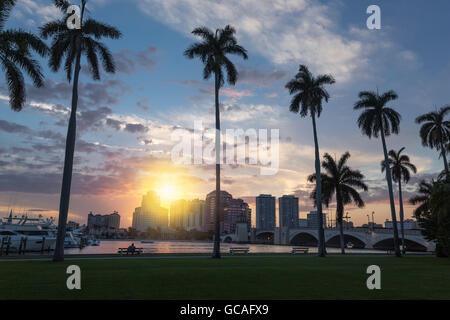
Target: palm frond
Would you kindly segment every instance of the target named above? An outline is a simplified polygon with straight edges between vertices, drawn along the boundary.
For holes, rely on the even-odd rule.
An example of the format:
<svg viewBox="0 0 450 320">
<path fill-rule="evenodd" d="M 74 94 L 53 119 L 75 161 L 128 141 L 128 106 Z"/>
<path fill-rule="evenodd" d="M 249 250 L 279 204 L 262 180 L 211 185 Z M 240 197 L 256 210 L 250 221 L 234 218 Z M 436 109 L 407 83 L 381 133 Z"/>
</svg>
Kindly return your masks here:
<svg viewBox="0 0 450 320">
<path fill-rule="evenodd" d="M 25 101 L 25 88 L 23 75 L 13 62 L 7 59 L 3 59 L 2 64 L 3 68 L 6 73 L 6 77 L 9 90 L 10 105 L 13 111 L 20 111 Z"/>
<path fill-rule="evenodd" d="M 16 3 L 16 0 L 4 0 L 0 1 L 0 33 L 3 29 L 6 21 L 9 17 L 10 13 L 12 9 Z"/>
</svg>

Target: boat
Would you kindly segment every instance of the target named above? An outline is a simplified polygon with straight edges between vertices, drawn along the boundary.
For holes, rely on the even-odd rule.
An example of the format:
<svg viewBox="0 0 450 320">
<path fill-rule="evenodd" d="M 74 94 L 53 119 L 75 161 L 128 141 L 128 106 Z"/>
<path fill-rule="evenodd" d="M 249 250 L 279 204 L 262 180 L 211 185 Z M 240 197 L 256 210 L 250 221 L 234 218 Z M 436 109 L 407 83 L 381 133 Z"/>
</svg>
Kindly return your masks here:
<svg viewBox="0 0 450 320">
<path fill-rule="evenodd" d="M 11 210 L 9 217 L 3 218 L 4 221 L 0 224 L 0 241 L 6 245 L 9 241 L 9 251 L 19 251 L 22 241 L 26 238 L 26 251 L 54 250 L 56 243 L 56 231 L 49 227 L 53 221 L 49 219 L 43 220 L 41 215 L 39 218 L 30 218 L 24 214 L 22 217 L 13 216 Z"/>
<path fill-rule="evenodd" d="M 141 240 L 141 243 L 154 243 L 154 241 L 149 239 L 147 240 Z"/>
<path fill-rule="evenodd" d="M 75 237 L 71 231 L 67 231 L 66 234 L 64 241 L 64 248 L 78 248 L 81 246 L 81 242 L 80 238 Z"/>
</svg>

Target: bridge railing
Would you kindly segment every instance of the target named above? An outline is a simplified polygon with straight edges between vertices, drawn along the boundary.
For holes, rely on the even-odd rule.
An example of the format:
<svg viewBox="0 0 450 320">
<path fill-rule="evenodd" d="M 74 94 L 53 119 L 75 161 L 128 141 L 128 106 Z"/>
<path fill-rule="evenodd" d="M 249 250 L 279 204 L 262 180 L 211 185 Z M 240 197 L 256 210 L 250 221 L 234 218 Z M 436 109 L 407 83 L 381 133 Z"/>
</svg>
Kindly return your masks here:
<svg viewBox="0 0 450 320">
<path fill-rule="evenodd" d="M 369 229 L 365 228 L 351 228 L 349 229 L 344 229 L 344 233 L 347 232 L 354 232 L 365 233 L 372 232 L 376 233 L 389 234 L 393 232 L 393 230 L 391 229 L 384 229 L 378 228 L 374 230 Z M 420 230 L 413 230 L 407 229 L 403 231 L 405 231 L 405 235 L 414 235 L 421 236 L 422 234 Z M 274 232 L 274 230 L 260 229 L 253 228 L 255 229 L 257 233 L 266 232 Z M 316 231 L 316 228 L 295 228 L 296 231 L 297 230 L 312 230 Z M 339 229 L 337 228 L 326 228 L 325 231 L 339 231 Z"/>
</svg>

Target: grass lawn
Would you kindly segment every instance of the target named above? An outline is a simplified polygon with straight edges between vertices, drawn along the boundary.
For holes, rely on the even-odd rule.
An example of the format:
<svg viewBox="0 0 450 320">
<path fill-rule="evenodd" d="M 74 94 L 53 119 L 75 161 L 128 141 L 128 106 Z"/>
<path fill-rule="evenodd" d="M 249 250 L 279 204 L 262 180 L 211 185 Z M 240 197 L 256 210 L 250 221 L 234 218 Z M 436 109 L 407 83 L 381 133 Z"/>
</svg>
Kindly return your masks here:
<svg viewBox="0 0 450 320">
<path fill-rule="evenodd" d="M 12 261 L 0 262 L 0 299 L 450 299 L 450 259 L 414 256 L 399 258 L 384 256 L 336 256 L 321 258 L 314 256 L 257 256 L 225 258 L 218 260 L 200 257 L 183 258 L 139 259 L 127 258 L 112 260 L 84 260 L 55 263 L 44 261 Z M 81 290 L 68 290 L 66 286 L 66 267 L 72 263 L 81 267 Z M 366 268 L 371 264 L 379 265 L 381 269 L 381 290 L 368 290 L 366 286 Z"/>
</svg>

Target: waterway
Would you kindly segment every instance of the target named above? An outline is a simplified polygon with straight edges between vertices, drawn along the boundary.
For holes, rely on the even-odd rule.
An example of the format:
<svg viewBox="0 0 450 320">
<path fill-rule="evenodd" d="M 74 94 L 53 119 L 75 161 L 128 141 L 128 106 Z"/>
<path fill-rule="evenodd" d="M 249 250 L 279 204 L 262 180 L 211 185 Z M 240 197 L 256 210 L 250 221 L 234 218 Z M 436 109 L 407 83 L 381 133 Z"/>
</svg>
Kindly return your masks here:
<svg viewBox="0 0 450 320">
<path fill-rule="evenodd" d="M 203 241 L 164 241 L 155 240 L 154 243 L 142 243 L 138 240 L 102 240 L 99 246 L 88 246 L 81 249 L 77 248 L 65 248 L 65 254 L 116 254 L 119 248 L 125 248 L 134 243 L 135 246 L 139 248 L 143 248 L 144 253 L 187 253 L 185 254 L 202 253 L 207 254 L 212 253 L 213 247 L 213 242 Z M 221 252 L 228 253 L 231 247 L 248 247 L 250 253 L 291 253 L 292 246 L 273 245 L 261 244 L 241 244 L 221 243 Z M 347 253 L 380 253 L 384 254 L 387 252 L 383 251 L 370 249 L 347 249 Z M 327 253 L 340 253 L 340 248 L 327 248 Z M 313 253 L 317 252 L 317 247 L 310 247 L 309 252 Z"/>
</svg>

